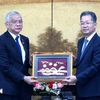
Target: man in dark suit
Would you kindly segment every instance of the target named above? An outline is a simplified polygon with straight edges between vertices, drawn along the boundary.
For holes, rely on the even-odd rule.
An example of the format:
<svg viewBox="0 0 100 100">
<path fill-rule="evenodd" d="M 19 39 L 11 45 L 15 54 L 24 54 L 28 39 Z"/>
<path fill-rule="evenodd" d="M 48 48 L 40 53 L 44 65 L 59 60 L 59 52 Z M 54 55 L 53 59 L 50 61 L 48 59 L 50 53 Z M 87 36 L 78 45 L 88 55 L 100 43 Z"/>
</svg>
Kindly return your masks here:
<svg viewBox="0 0 100 100">
<path fill-rule="evenodd" d="M 0 91 L 1 89 L 0 96 L 0 100 L 31 100 L 32 84 L 35 82 L 37 82 L 37 80 L 33 80 L 34 76 L 30 76 L 28 73 L 28 68 L 32 67 L 31 66 L 29 62 L 29 39 L 26 37 L 20 34 L 20 32 L 22 29 L 23 25 L 23 21 L 21 16 L 18 12 L 14 11 L 12 11 L 7 14 L 5 18 L 5 24 L 7 28 L 7 31 L 0 36 Z M 19 38 L 16 38 L 17 37 Z"/>
<path fill-rule="evenodd" d="M 85 36 L 80 39 L 79 38 L 78 45 L 78 51 L 77 56 L 76 63 L 75 65 L 77 69 L 76 74 L 76 76 L 73 75 L 71 76 L 66 77 L 63 81 L 66 81 L 68 83 L 76 83 L 77 100 L 100 100 L 100 38 L 97 34 L 96 32 L 97 22 L 96 24 L 97 19 L 96 14 L 94 12 L 88 11 L 84 11 L 86 12 L 82 12 L 80 16 L 80 26 L 82 31 L 84 35 Z M 84 42 L 87 41 L 86 43 Z"/>
</svg>

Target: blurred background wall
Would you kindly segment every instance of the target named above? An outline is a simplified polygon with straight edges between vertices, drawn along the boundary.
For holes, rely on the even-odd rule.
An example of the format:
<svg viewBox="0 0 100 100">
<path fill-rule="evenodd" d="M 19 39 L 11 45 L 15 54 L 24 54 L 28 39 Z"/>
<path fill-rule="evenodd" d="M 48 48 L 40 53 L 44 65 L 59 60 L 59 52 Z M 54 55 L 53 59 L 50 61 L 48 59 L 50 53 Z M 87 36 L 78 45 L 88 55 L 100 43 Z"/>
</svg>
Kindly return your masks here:
<svg viewBox="0 0 100 100">
<path fill-rule="evenodd" d="M 30 41 L 34 46 L 35 47 L 39 44 L 38 39 L 42 39 L 40 38 L 37 38 L 42 34 L 46 34 L 47 30 L 48 32 L 47 28 L 51 26 L 59 33 L 60 31 L 61 35 L 61 38 L 66 39 L 68 43 L 70 42 L 69 46 L 66 43 L 66 48 L 64 49 L 67 49 L 67 48 L 74 43 L 76 44 L 78 35 L 80 32 L 80 28 L 79 21 L 80 13 L 83 11 L 87 10 L 94 11 L 97 15 L 98 18 L 97 23 L 98 23 L 97 30 L 97 31 L 100 36 L 100 10 L 99 12 L 100 6 L 100 0 L 0 0 L 0 34 L 1 34 L 5 31 L 6 31 L 4 20 L 6 14 L 10 11 L 16 10 L 17 11 L 22 15 L 24 24 L 23 27 L 23 29 L 21 33 L 29 37 Z M 58 48 L 54 50 L 56 51 L 60 48 Z M 69 50 L 70 52 L 74 47 Z M 60 45 L 58 44 L 59 45 L 55 45 L 55 47 Z M 53 39 L 56 40 L 56 37 Z M 41 38 L 43 39 L 45 39 L 46 38 Z M 33 51 L 35 51 L 34 49 Z M 48 51 L 50 51 L 49 49 Z M 64 51 L 66 50 L 62 50 Z"/>
</svg>

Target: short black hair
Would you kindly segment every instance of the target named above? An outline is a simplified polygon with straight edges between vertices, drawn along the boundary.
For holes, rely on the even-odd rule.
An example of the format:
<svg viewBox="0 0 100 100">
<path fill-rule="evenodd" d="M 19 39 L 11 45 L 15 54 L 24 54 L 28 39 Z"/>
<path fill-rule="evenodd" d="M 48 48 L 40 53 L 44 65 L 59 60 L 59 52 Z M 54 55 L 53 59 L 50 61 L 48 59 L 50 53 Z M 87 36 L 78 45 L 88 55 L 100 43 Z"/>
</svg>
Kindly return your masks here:
<svg viewBox="0 0 100 100">
<path fill-rule="evenodd" d="M 91 19 L 93 22 L 97 22 L 97 17 L 95 13 L 91 11 L 86 11 L 82 12 L 80 16 L 80 21 L 83 15 L 84 16 L 89 15 L 93 18 Z"/>
</svg>

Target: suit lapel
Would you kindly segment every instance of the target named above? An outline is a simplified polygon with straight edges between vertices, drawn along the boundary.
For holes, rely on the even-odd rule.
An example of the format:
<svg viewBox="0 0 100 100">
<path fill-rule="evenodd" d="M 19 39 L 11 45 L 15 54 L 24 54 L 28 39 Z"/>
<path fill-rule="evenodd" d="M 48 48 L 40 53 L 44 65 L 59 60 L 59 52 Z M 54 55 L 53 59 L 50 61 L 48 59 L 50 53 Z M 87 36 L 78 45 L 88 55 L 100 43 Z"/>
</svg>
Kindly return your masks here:
<svg viewBox="0 0 100 100">
<path fill-rule="evenodd" d="M 20 34 L 21 42 L 25 51 L 25 59 L 27 55 L 27 45 L 26 47 L 27 44 L 24 37 L 21 35 Z"/>
<path fill-rule="evenodd" d="M 8 31 L 6 33 L 7 38 L 9 42 L 12 47 L 12 50 L 13 48 L 16 53 L 17 54 L 13 56 L 19 57 L 18 58 L 21 62 L 22 60 L 22 58 L 19 51 L 15 41 Z"/>
<path fill-rule="evenodd" d="M 79 64 L 80 60 L 80 59 L 82 47 L 84 40 L 84 38 L 82 38 L 82 39 L 78 45 L 78 55 L 77 60 Z"/>
<path fill-rule="evenodd" d="M 83 42 L 81 45 L 79 51 L 79 56 L 78 58 L 79 64 L 85 56 L 87 53 L 88 55 L 88 50 L 92 48 L 91 47 L 93 44 L 97 36 L 97 35 L 96 33 L 90 41 L 85 50 L 83 55 L 81 59 L 80 58 L 82 46 Z M 83 39 L 83 41 L 84 41 L 84 40 Z"/>
</svg>

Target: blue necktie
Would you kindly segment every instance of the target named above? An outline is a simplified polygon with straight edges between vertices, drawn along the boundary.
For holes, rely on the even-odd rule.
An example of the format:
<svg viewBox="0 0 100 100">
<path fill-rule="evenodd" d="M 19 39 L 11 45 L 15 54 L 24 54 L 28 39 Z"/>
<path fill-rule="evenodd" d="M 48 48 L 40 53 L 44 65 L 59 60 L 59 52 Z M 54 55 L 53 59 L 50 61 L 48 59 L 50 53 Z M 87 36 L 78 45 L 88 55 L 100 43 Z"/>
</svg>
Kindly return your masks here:
<svg viewBox="0 0 100 100">
<path fill-rule="evenodd" d="M 81 59 L 85 50 L 87 46 L 88 41 L 89 40 L 85 39 L 83 45 L 80 58 Z"/>
<path fill-rule="evenodd" d="M 18 40 L 19 36 L 18 36 L 15 38 L 16 42 L 16 43 L 18 47 L 19 51 L 22 57 L 22 55 L 21 47 Z"/>
</svg>

